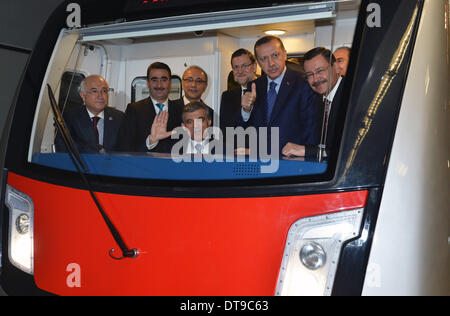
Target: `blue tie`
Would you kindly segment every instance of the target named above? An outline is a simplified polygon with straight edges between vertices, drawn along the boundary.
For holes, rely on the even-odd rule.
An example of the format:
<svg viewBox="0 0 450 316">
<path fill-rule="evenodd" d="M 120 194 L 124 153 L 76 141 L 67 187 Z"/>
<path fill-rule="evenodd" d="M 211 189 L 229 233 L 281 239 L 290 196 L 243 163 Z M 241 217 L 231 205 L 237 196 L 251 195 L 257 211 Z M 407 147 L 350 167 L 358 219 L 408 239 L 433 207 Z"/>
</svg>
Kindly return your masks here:
<svg viewBox="0 0 450 316">
<path fill-rule="evenodd" d="M 164 107 L 164 104 L 157 103 L 156 105 L 159 109 L 159 113 L 158 114 L 162 112 Z"/>
<path fill-rule="evenodd" d="M 275 103 L 277 96 L 276 88 L 277 86 L 277 82 L 276 84 L 273 80 L 270 84 L 270 87 L 267 96 L 267 107 L 268 105 L 267 112 L 267 123 L 271 122 L 270 121 L 271 116 Z"/>
</svg>

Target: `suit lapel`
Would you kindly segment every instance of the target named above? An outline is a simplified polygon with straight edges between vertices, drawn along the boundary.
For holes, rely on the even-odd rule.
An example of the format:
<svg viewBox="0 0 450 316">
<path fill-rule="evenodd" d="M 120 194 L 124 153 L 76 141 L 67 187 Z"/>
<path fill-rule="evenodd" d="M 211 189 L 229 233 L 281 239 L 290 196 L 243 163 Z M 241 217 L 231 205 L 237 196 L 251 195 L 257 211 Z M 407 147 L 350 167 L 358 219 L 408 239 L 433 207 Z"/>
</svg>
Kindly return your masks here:
<svg viewBox="0 0 450 316">
<path fill-rule="evenodd" d="M 112 148 L 114 144 L 111 144 L 112 138 L 109 131 L 113 130 L 114 118 L 111 114 L 111 112 L 109 108 L 105 108 L 104 113 L 104 129 L 103 134 L 104 132 L 103 141 L 103 147 L 107 149 Z"/>
<path fill-rule="evenodd" d="M 88 143 L 94 143 L 96 142 L 96 138 L 93 127 L 92 122 L 86 109 L 84 106 L 78 114 L 79 116 L 78 122 L 79 124 L 79 130 L 78 132 L 85 138 L 85 142 Z"/>
</svg>

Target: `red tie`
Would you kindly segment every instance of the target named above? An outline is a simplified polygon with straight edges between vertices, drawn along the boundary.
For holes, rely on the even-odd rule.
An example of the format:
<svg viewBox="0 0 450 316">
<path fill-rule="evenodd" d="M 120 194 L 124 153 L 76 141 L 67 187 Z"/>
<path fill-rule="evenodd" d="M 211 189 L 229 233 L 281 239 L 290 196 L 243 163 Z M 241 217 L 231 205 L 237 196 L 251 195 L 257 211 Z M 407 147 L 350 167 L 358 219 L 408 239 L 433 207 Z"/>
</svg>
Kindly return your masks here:
<svg viewBox="0 0 450 316">
<path fill-rule="evenodd" d="M 324 124 L 322 129 L 322 133 L 321 144 L 325 144 L 326 139 L 327 131 L 328 118 L 330 109 L 331 102 L 327 99 L 325 97 L 324 104 Z"/>
<path fill-rule="evenodd" d="M 99 132 L 97 126 L 100 119 L 101 118 L 96 116 L 92 118 L 93 123 L 93 127 L 96 135 L 97 144 L 99 144 Z"/>
</svg>

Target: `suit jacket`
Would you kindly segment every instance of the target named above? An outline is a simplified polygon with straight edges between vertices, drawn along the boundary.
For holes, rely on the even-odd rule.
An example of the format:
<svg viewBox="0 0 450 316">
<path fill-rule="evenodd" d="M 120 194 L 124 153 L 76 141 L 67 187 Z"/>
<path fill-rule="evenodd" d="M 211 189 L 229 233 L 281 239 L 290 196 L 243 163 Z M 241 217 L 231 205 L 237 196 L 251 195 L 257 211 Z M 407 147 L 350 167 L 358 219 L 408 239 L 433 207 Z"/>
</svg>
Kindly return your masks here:
<svg viewBox="0 0 450 316">
<path fill-rule="evenodd" d="M 64 113 L 64 120 L 73 139 L 80 153 L 97 153 L 103 148 L 97 143 L 97 139 L 93 125 L 85 106 L 74 108 Z M 107 107 L 104 110 L 104 126 L 103 149 L 108 152 L 114 151 L 116 147 L 117 137 L 124 115 L 122 111 Z M 55 140 L 55 147 L 58 152 L 67 152 L 64 142 L 60 135 L 58 134 Z"/>
<path fill-rule="evenodd" d="M 336 136 L 336 128 L 338 121 L 339 114 L 342 110 L 341 107 L 342 103 L 341 100 L 343 91 L 344 83 L 344 78 L 340 83 L 340 84 L 333 99 L 327 125 L 326 146 L 326 152 L 328 157 L 333 148 L 333 144 Z M 317 129 L 316 133 L 319 143 L 321 138 L 324 112 L 324 102 L 318 102 L 318 114 Z M 318 158 L 320 150 L 318 146 L 308 145 L 306 147 L 306 151 L 305 156 L 309 158 Z"/>
<path fill-rule="evenodd" d="M 230 90 L 223 92 L 221 100 L 220 113 L 220 127 L 224 136 L 226 133 L 226 127 L 235 127 L 235 119 L 239 112 L 240 114 L 241 107 L 242 87 L 235 88 L 237 89 Z"/>
<path fill-rule="evenodd" d="M 117 150 L 127 152 L 147 152 L 148 150 L 146 143 L 147 137 L 150 135 L 151 129 L 156 113 L 151 97 L 146 99 L 128 105 L 125 114 L 119 133 Z M 168 118 L 167 130 L 169 131 L 181 125 L 183 106 L 182 100 L 171 101 L 169 100 L 168 104 L 169 120 Z M 158 147 L 164 144 L 168 139 L 159 142 L 158 146 L 153 151 L 158 152 Z"/>
<path fill-rule="evenodd" d="M 249 120 L 244 123 L 240 110 L 237 117 L 236 126 L 241 126 L 245 128 L 252 126 L 257 128 L 264 127 L 279 127 L 279 152 L 289 142 L 300 144 L 318 144 L 316 128 L 317 122 L 317 96 L 311 89 L 301 73 L 292 70 L 288 68 L 286 71 L 278 93 L 272 113 L 269 121 L 267 121 L 267 102 L 268 80 L 267 76 L 263 76 L 254 81 L 256 83 L 257 97 Z M 268 131 L 268 145 L 270 148 L 271 140 L 270 128 Z M 252 82 L 248 86 L 250 92 Z"/>
</svg>

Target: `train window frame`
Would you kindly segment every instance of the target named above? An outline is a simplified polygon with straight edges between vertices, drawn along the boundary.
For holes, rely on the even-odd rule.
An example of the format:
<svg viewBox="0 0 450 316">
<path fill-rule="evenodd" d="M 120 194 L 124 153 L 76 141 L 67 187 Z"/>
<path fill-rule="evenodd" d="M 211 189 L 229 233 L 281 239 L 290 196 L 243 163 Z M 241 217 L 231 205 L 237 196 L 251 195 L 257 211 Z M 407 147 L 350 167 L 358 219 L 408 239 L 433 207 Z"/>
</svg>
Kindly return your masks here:
<svg viewBox="0 0 450 316">
<path fill-rule="evenodd" d="M 59 96 L 58 101 L 60 108 L 61 112 L 63 113 L 71 108 L 78 106 L 82 106 L 83 102 L 79 94 L 79 87 L 81 83 L 87 76 L 85 73 L 70 70 L 66 70 L 63 74 L 61 78 L 61 87 Z M 73 100 L 75 105 L 67 107 L 67 101 L 69 101 L 71 93 L 78 96 L 74 98 L 78 99 L 80 100 Z M 65 86 L 63 84 L 66 75 L 70 77 L 70 81 L 69 85 L 70 89 L 65 89 Z M 77 78 L 77 80 L 73 79 Z"/>
<path fill-rule="evenodd" d="M 133 176 L 126 172 L 113 173 L 111 174 L 102 170 L 93 172 L 92 174 L 122 178 L 135 178 L 152 180 L 184 180 L 191 181 L 204 180 L 208 181 L 215 180 L 259 179 L 261 175 L 261 169 L 268 166 L 262 163 L 250 164 L 254 162 L 244 159 L 238 160 L 236 165 L 228 165 L 223 169 L 228 172 L 233 169 L 232 177 L 222 176 L 216 178 L 210 175 L 197 177 L 192 169 L 187 177 L 166 177 L 161 173 L 156 173 L 157 177 L 151 176 L 147 176 L 156 170 L 152 170 L 150 173 L 136 174 Z M 303 159 L 280 159 L 278 163 L 282 163 L 285 168 L 288 164 L 294 168 L 289 167 L 280 173 L 275 173 L 271 175 L 267 175 L 261 178 L 289 178 L 301 176 L 319 176 L 326 173 L 330 167 L 326 161 L 306 161 Z M 62 32 L 76 33 L 80 36 L 77 43 L 88 43 L 91 41 L 114 40 L 120 40 L 120 36 L 129 36 L 129 33 L 119 35 L 103 33 L 100 35 L 94 35 L 97 26 L 93 26 L 78 30 L 63 30 Z M 49 159 L 40 157 L 35 159 L 30 145 L 29 156 L 29 162 L 39 164 L 48 167 L 70 171 L 74 171 L 74 168 L 69 166 L 67 157 L 57 154 Z M 88 165 L 95 164 L 95 160 L 100 165 L 107 165 L 107 161 L 111 161 L 113 155 L 83 155 L 83 158 L 88 160 Z M 137 162 L 143 157 L 149 159 L 174 158 L 172 157 L 163 157 L 158 155 L 147 154 L 143 155 L 134 155 L 134 160 L 130 163 L 136 166 L 142 166 L 141 162 Z M 136 80 L 146 80 L 146 77 L 138 77 L 134 79 L 131 87 L 132 101 L 136 101 L 136 93 L 135 88 Z M 304 171 L 304 167 L 311 163 L 313 164 L 311 168 L 314 172 Z M 196 173 L 203 169 L 207 169 L 204 165 L 199 168 L 194 168 Z M 223 174 L 215 170 L 209 169 L 210 174 Z M 105 26 L 110 30 L 117 30 L 115 26 Z M 295 164 L 299 162 L 305 164 L 300 168 Z M 160 32 L 167 29 L 162 28 L 157 31 Z M 324 18 L 329 15 L 318 15 Z M 157 36 L 157 33 L 152 33 L 151 36 Z M 296 172 L 291 173 L 289 170 L 297 170 Z M 118 167 L 113 162 L 114 168 Z M 335 165 L 330 169 L 335 169 Z M 148 30 L 146 36 L 149 36 Z M 99 157 L 101 162 L 97 161 Z M 298 173 L 299 169 L 303 171 Z M 263 10 L 267 11 L 267 7 Z M 337 17 L 333 14 L 332 17 Z M 315 18 L 308 17 L 314 20 Z M 169 36 L 172 33 L 168 32 Z M 145 36 L 140 34 L 139 36 Z"/>
</svg>

